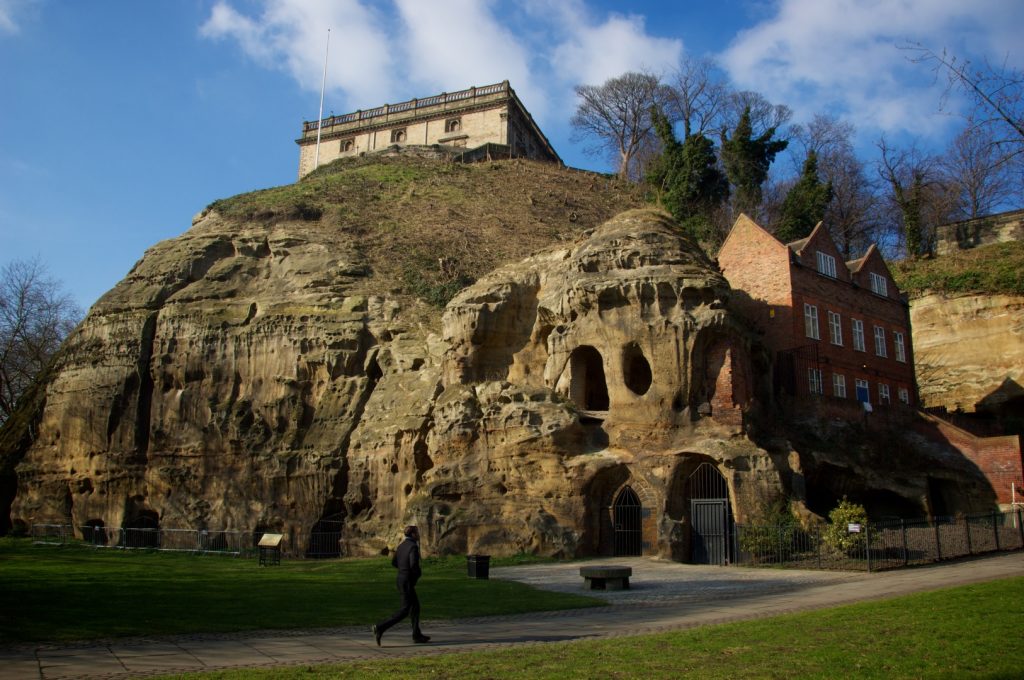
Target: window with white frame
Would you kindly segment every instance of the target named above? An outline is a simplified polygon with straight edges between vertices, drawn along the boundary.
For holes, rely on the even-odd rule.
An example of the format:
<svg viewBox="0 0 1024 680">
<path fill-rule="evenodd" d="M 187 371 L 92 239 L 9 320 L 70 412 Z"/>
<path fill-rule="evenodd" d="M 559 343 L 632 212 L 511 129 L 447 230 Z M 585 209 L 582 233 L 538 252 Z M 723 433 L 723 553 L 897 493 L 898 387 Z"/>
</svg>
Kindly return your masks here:
<svg viewBox="0 0 1024 680">
<path fill-rule="evenodd" d="M 815 339 L 820 339 L 818 320 L 818 311 L 816 306 L 804 303 L 805 331 L 807 337 Z"/>
<path fill-rule="evenodd" d="M 909 404 L 909 389 L 900 387 L 898 390 L 898 397 L 900 401 L 905 404 Z"/>
<path fill-rule="evenodd" d="M 846 398 L 846 385 L 845 376 L 841 374 L 833 373 L 833 396 L 840 398 Z"/>
<path fill-rule="evenodd" d="M 885 337 L 885 328 L 876 325 L 874 328 L 875 352 L 878 357 L 887 357 L 887 353 Z"/>
<path fill-rule="evenodd" d="M 894 331 L 893 334 L 894 339 L 895 355 L 896 360 L 900 362 L 906 362 L 906 353 L 904 335 L 903 333 Z"/>
<path fill-rule="evenodd" d="M 882 296 L 887 296 L 887 280 L 885 277 L 870 271 L 869 276 L 871 291 Z"/>
<path fill-rule="evenodd" d="M 841 315 L 832 311 L 828 311 L 828 320 L 829 324 L 830 340 L 832 344 L 839 346 L 843 345 L 841 325 Z"/>
<path fill-rule="evenodd" d="M 880 404 L 890 404 L 890 390 L 889 385 L 882 383 L 878 383 L 879 401 Z"/>
<path fill-rule="evenodd" d="M 866 351 L 865 344 L 864 328 L 863 321 L 858 319 L 851 319 L 852 328 L 853 344 L 855 350 L 863 352 Z"/>
<path fill-rule="evenodd" d="M 823 375 L 821 369 L 813 368 L 808 368 L 808 372 L 809 390 L 811 394 L 823 394 Z"/>
<path fill-rule="evenodd" d="M 864 403 L 870 403 L 870 395 L 869 384 L 867 380 L 859 379 L 855 379 L 856 391 L 856 396 L 858 401 Z"/>
<path fill-rule="evenodd" d="M 817 261 L 817 268 L 818 272 L 832 278 L 836 278 L 836 261 L 834 257 L 820 251 L 816 251 Z"/>
</svg>

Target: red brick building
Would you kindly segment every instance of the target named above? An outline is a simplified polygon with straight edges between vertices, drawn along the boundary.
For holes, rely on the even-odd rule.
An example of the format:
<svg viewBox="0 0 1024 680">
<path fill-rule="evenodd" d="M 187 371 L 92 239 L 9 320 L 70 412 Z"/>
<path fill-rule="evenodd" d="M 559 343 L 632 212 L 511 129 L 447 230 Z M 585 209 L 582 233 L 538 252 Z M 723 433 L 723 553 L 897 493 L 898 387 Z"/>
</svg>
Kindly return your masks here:
<svg viewBox="0 0 1024 680">
<path fill-rule="evenodd" d="M 820 223 L 807 238 L 785 245 L 745 215 L 739 216 L 718 254 L 718 265 L 734 290 L 735 307 L 763 333 L 763 341 L 774 357 L 773 382 L 777 393 L 798 397 L 814 396 L 870 404 L 873 410 L 899 404 L 917 406 L 908 305 L 902 297 L 882 257 L 873 244 L 862 258 L 845 263 L 826 228 Z"/>
</svg>

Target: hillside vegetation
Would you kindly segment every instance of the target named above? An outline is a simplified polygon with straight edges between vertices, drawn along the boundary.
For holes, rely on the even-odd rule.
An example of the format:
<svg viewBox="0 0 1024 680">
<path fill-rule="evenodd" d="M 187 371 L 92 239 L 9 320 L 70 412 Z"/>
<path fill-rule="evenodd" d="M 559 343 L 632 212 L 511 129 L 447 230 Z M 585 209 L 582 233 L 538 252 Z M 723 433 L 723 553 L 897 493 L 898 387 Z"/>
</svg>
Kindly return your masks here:
<svg viewBox="0 0 1024 680">
<path fill-rule="evenodd" d="M 355 250 L 366 269 L 366 282 L 378 291 L 414 296 L 440 307 L 462 288 L 501 264 L 517 261 L 553 243 L 574 240 L 583 230 L 593 228 L 623 210 L 644 205 L 642 192 L 634 186 L 603 175 L 520 159 L 464 164 L 406 153 L 395 156 L 380 155 L 338 160 L 315 171 L 295 184 L 244 194 L 215 202 L 209 207 L 230 220 L 245 223 L 305 222 L 304 231 L 323 233 L 325 243 L 342 239 Z"/>
<path fill-rule="evenodd" d="M 963 294 L 999 294 L 1024 295 L 1024 242 L 1007 242 L 977 247 L 934 258 L 898 262 L 891 265 L 892 273 L 902 291 L 914 298 L 928 293 Z"/>
</svg>

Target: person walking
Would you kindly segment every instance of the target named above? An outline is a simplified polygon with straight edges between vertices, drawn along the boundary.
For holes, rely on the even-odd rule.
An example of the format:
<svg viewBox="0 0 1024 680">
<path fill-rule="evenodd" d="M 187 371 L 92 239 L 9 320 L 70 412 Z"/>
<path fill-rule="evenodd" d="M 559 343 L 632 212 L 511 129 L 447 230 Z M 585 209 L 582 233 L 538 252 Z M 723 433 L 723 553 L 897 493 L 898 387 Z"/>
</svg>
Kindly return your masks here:
<svg viewBox="0 0 1024 680">
<path fill-rule="evenodd" d="M 398 569 L 397 578 L 397 587 L 401 596 L 401 607 L 389 619 L 373 625 L 372 629 L 377 645 L 381 646 L 381 639 L 384 633 L 400 621 L 409 616 L 412 624 L 412 635 L 414 643 L 427 643 L 431 638 L 421 632 L 420 625 L 420 603 L 414 588 L 421 575 L 418 527 L 411 525 L 405 528 L 404 533 L 405 539 L 398 547 L 392 560 L 392 565 Z"/>
</svg>

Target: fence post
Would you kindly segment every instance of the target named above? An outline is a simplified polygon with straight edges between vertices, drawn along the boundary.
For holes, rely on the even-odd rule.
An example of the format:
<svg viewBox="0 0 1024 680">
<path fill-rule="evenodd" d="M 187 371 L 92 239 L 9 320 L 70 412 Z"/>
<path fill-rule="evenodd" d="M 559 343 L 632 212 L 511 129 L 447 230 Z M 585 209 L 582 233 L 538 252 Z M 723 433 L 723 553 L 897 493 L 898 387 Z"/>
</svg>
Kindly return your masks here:
<svg viewBox="0 0 1024 680">
<path fill-rule="evenodd" d="M 971 537 L 970 522 L 969 517 L 965 515 L 964 517 L 965 529 L 965 533 L 966 539 L 968 556 L 974 553 L 973 552 Z"/>
<path fill-rule="evenodd" d="M 817 558 L 817 565 L 818 569 L 821 569 L 821 530 L 819 525 L 815 529 L 815 538 Z"/>
<path fill-rule="evenodd" d="M 996 551 L 1001 550 L 1000 546 L 998 526 L 997 521 L 997 513 L 993 510 L 992 517 L 992 523 L 995 542 Z"/>
<path fill-rule="evenodd" d="M 865 537 L 866 539 L 865 544 L 867 567 L 869 574 L 872 570 L 871 551 L 871 540 L 870 523 L 865 523 Z"/>
<path fill-rule="evenodd" d="M 907 566 L 909 562 L 908 548 L 907 533 L 905 520 L 900 518 L 902 538 L 903 558 L 903 566 Z"/>
<path fill-rule="evenodd" d="M 940 534 L 939 524 L 937 516 L 933 520 L 934 531 L 935 535 L 936 555 L 936 561 L 942 561 L 942 556 Z"/>
</svg>

